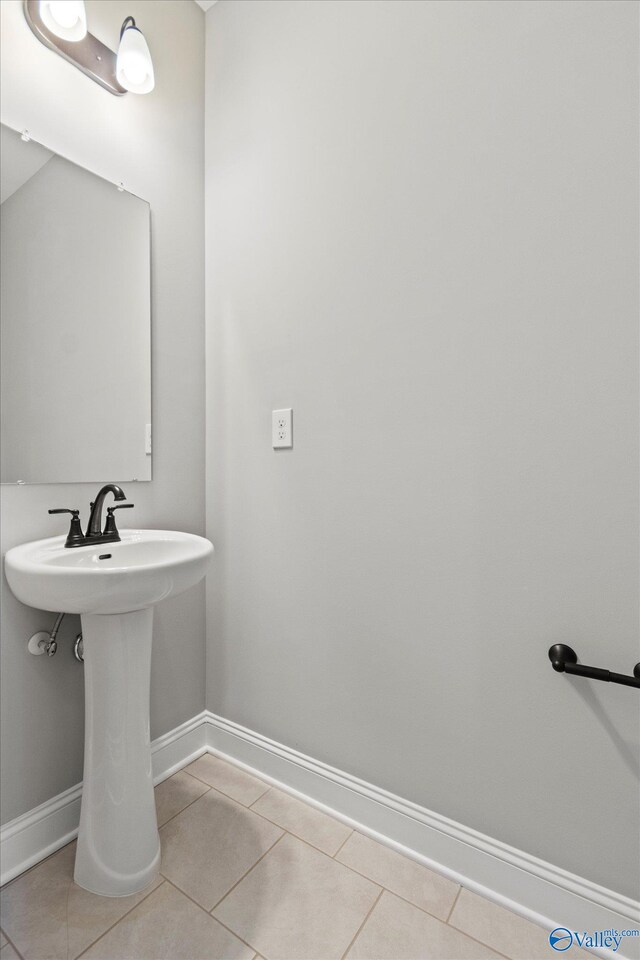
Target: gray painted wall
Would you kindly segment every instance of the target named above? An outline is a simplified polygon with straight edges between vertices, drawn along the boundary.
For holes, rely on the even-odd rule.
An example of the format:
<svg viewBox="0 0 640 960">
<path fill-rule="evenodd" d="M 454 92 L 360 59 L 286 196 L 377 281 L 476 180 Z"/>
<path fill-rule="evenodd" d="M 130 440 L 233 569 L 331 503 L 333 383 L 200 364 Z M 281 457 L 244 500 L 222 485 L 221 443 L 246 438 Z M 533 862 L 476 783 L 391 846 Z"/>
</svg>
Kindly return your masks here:
<svg viewBox="0 0 640 960">
<path fill-rule="evenodd" d="M 631 896 L 638 896 L 638 698 L 632 690 L 555 675 L 546 657 L 551 642 L 572 642 L 583 661 L 627 672 L 640 657 L 638 615 L 637 3 L 613 0 L 465 2 L 221 1 L 207 15 L 207 190 L 208 534 L 217 546 L 216 572 L 208 581 L 208 708 L 519 848 Z M 270 410 L 294 406 L 294 451 L 271 450 Z"/>
<path fill-rule="evenodd" d="M 156 70 L 156 90 L 149 96 L 114 98 L 38 42 L 27 27 L 19 0 L 2 0 L 2 121 L 16 129 L 27 128 L 35 139 L 112 181 L 124 181 L 128 189 L 151 202 L 152 222 L 152 400 L 154 420 L 153 482 L 124 487 L 136 506 L 132 517 L 140 526 L 204 532 L 203 195 L 203 126 L 204 14 L 191 0 L 150 3 L 139 0 L 88 0 L 89 29 L 115 50 L 122 19 L 133 14 L 147 37 Z M 2 819 L 4 823 L 82 780 L 83 703 L 82 668 L 71 658 L 71 644 L 79 623 L 73 618 L 62 626 L 60 649 L 54 660 L 29 656 L 25 641 L 35 631 L 52 625 L 53 615 L 26 608 L 13 598 L 3 578 L 2 627 Z M 157 607 L 151 693 L 151 736 L 156 737 L 204 709 L 204 590 L 202 586 Z M 64 522 L 46 514 L 49 506 L 83 507 L 84 517 L 96 484 L 2 487 L 2 552 L 23 541 L 64 532 Z M 105 475 L 104 481 L 122 479 Z"/>
</svg>

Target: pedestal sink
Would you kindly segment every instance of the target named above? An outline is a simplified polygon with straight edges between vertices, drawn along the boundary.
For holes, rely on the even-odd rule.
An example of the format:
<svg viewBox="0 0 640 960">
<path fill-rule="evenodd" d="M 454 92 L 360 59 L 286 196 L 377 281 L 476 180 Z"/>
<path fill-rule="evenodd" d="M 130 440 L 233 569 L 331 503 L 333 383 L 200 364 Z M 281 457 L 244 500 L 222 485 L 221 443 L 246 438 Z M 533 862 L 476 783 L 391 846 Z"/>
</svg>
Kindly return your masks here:
<svg viewBox="0 0 640 960">
<path fill-rule="evenodd" d="M 25 544 L 7 551 L 4 569 L 12 591 L 21 602 L 43 610 L 81 614 L 84 648 L 85 678 L 85 742 L 83 790 L 75 872 L 75 881 L 89 891 L 106 896 L 125 896 L 141 890 L 153 880 L 159 868 L 160 848 L 154 799 L 150 748 L 149 695 L 153 605 L 196 584 L 205 574 L 213 553 L 213 545 L 202 537 L 180 532 L 156 530 L 123 530 L 119 542 L 65 550 L 65 537 L 55 537 Z"/>
</svg>

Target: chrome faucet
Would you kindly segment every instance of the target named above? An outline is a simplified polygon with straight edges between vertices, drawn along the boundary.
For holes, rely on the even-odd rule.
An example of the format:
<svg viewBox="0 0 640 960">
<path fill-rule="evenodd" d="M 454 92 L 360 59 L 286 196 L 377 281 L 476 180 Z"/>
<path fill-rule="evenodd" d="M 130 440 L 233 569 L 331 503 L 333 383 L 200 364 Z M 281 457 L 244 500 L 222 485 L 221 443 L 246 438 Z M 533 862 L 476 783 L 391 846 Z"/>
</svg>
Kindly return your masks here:
<svg viewBox="0 0 640 960">
<path fill-rule="evenodd" d="M 102 487 L 99 491 L 94 501 L 90 504 L 91 510 L 85 539 L 101 538 L 102 534 L 102 509 L 105 498 L 109 493 L 113 493 L 115 501 L 121 501 L 126 499 L 124 492 L 118 485 L 111 483 Z"/>
</svg>

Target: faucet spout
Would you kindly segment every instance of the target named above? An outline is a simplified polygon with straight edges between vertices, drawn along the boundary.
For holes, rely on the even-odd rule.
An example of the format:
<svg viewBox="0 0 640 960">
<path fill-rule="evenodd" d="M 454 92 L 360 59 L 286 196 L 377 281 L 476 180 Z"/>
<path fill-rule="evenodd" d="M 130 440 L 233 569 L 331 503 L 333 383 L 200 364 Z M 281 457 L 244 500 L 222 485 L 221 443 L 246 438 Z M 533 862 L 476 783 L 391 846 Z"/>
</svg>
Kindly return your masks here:
<svg viewBox="0 0 640 960">
<path fill-rule="evenodd" d="M 111 483 L 102 487 L 99 491 L 94 501 L 91 505 L 91 510 L 86 535 L 87 539 L 92 538 L 101 537 L 102 533 L 102 509 L 105 498 L 111 492 L 114 496 L 114 500 L 119 501 L 127 499 L 124 492 L 118 485 Z"/>
</svg>

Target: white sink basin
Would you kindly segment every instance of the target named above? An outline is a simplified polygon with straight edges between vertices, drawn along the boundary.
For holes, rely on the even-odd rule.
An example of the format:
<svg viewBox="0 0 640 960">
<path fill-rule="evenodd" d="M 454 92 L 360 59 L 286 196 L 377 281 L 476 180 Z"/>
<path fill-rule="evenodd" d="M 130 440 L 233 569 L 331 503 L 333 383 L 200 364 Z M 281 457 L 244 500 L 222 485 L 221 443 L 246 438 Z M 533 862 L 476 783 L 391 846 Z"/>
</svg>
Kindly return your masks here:
<svg viewBox="0 0 640 960">
<path fill-rule="evenodd" d="M 76 883 L 94 893 L 109 896 L 127 896 L 143 889 L 155 879 L 160 865 L 160 847 L 155 808 L 150 747 L 149 698 L 153 605 L 194 585 L 203 578 L 213 554 L 213 544 L 201 537 L 181 532 L 154 530 L 123 530 L 119 542 L 65 549 L 65 537 L 44 539 L 13 548 L 6 553 L 5 572 L 12 591 L 25 604 L 50 611 L 81 614 L 85 673 L 85 738 L 83 792 L 74 878 Z M 193 639 L 181 632 L 174 641 L 187 644 Z"/>
<path fill-rule="evenodd" d="M 121 542 L 65 549 L 65 537 L 61 536 L 27 543 L 11 549 L 6 554 L 5 569 L 8 582 L 15 596 L 27 605 L 49 611 L 82 614 L 117 614 L 146 608 L 185 590 L 203 578 L 213 553 L 213 544 L 200 536 L 174 531 L 150 530 L 120 530 Z"/>
</svg>

